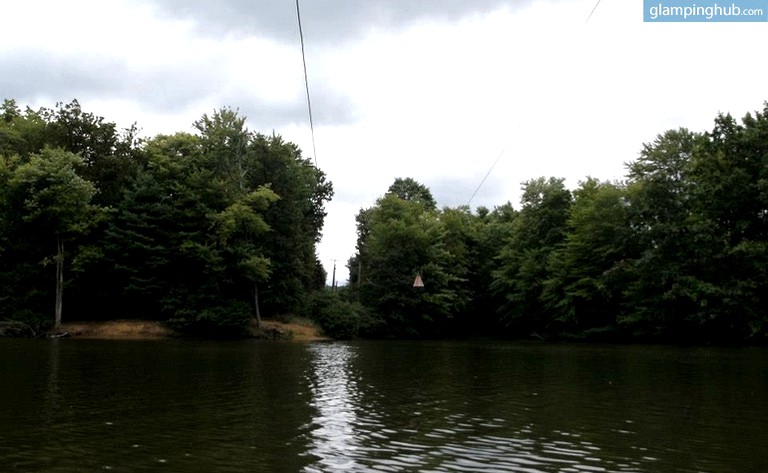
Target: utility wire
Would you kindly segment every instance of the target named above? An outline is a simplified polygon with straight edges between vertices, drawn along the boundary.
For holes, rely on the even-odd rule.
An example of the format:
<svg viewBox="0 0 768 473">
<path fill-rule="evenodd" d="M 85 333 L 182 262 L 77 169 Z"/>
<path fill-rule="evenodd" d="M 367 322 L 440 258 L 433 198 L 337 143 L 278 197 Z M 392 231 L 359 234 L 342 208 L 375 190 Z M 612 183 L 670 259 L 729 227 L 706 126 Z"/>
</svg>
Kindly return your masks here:
<svg viewBox="0 0 768 473">
<path fill-rule="evenodd" d="M 501 158 L 506 150 L 506 146 L 497 157 L 488 171 L 477 187 L 472 194 L 468 201 L 466 205 L 469 206 L 476 195 L 487 179 L 490 175 L 494 168 Z"/>
<path fill-rule="evenodd" d="M 300 38 L 303 68 L 308 111 L 311 133 L 314 161 L 315 167 L 317 167 L 317 157 L 315 141 L 313 118 L 308 80 L 304 41 L 301 19 L 299 0 L 296 0 L 296 7 L 298 26 Z"/>
<path fill-rule="evenodd" d="M 484 184 L 487 179 L 499 161 L 506 151 L 506 146 L 495 160 L 486 174 L 482 180 L 472 194 L 468 201 L 466 205 L 469 206 L 476 195 Z M 585 21 L 585 25 L 588 22 L 600 4 L 601 0 L 597 0 L 595 5 Z M 518 130 L 520 127 L 518 125 Z"/>
<path fill-rule="evenodd" d="M 490 175 L 497 164 L 505 153 L 511 142 L 508 142 L 497 157 L 469 199 L 466 205 L 469 206 L 474 198 Z M 517 134 L 523 126 L 522 118 L 513 132 L 513 134 Z"/>
<path fill-rule="evenodd" d="M 601 0 L 597 0 L 597 2 L 590 13 L 585 22 L 586 23 L 588 22 L 596 10 L 599 5 Z"/>
</svg>

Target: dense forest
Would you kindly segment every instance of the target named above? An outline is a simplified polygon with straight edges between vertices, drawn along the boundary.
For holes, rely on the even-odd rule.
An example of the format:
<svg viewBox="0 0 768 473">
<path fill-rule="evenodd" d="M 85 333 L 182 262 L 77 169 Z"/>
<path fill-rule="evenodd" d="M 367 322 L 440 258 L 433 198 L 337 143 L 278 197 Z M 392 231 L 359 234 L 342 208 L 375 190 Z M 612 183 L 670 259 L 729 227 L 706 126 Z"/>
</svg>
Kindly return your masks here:
<svg viewBox="0 0 768 473">
<path fill-rule="evenodd" d="M 238 112 L 225 108 L 194 122 L 195 134 L 181 133 L 138 140 L 136 127 L 118 131 L 116 125 L 82 110 L 78 102 L 56 105 L 55 109 L 21 110 L 14 101 L 4 100 L 0 116 L 0 319 L 18 320 L 38 329 L 61 323 L 63 298 L 70 321 L 124 318 L 146 318 L 164 321 L 179 331 L 209 336 L 238 334 L 261 311 L 271 315 L 296 311 L 308 292 L 325 287 L 325 274 L 315 254 L 325 215 L 324 205 L 334 193 L 323 172 L 302 156 L 298 147 L 277 137 L 250 132 Z"/>
<path fill-rule="evenodd" d="M 523 183 L 520 209 L 507 204 L 492 209 L 438 208 L 428 188 L 410 179 L 397 179 L 376 204 L 357 213 L 357 251 L 348 264 L 351 276 L 347 296 L 360 316 L 347 321 L 346 332 L 378 337 L 427 337 L 494 336 L 562 339 L 696 343 L 766 343 L 768 332 L 768 103 L 762 112 L 747 115 L 739 122 L 729 115 L 716 116 L 713 131 L 698 133 L 683 129 L 666 131 L 641 148 L 638 159 L 627 163 L 628 174 L 623 182 L 606 182 L 586 177 L 575 190 L 566 189 L 563 178 L 537 178 Z M 413 287 L 418 274 L 425 287 Z"/>
<path fill-rule="evenodd" d="M 350 280 L 345 287 L 328 288 L 316 252 L 325 214 L 324 204 L 333 196 L 331 183 L 291 142 L 249 131 L 239 113 L 225 108 L 194 122 L 196 133 L 138 139 L 136 127 L 118 131 L 115 125 L 82 110 L 77 102 L 40 110 L 22 109 L 7 99 L 0 111 L 0 318 L 42 327 L 59 323 L 64 293 L 67 315 L 78 319 L 153 318 L 184 332 L 208 336 L 239 333 L 255 316 L 290 314 L 311 317 L 332 337 L 406 338 L 487 337 L 690 343 L 767 343 L 768 331 L 768 107 L 737 120 L 726 114 L 717 115 L 712 131 L 669 130 L 642 146 L 638 157 L 628 163 L 626 180 L 610 183 L 589 177 L 570 191 L 561 178 L 538 178 L 523 182 L 520 208 L 508 203 L 492 208 L 439 208 L 428 187 L 410 178 L 398 178 L 374 205 L 357 213 L 357 249 L 348 262 Z"/>
</svg>

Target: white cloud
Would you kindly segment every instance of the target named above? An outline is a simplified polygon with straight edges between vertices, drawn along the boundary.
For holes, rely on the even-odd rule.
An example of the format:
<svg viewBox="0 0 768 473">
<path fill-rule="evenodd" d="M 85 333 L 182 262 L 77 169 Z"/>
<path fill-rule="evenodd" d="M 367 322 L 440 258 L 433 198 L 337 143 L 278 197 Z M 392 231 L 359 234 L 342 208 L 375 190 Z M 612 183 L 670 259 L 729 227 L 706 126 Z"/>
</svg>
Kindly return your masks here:
<svg viewBox="0 0 768 473">
<path fill-rule="evenodd" d="M 641 9 L 635 2 L 602 2 L 588 23 L 584 22 L 594 6 L 594 0 L 510 2 L 489 0 L 468 8 L 469 3 L 452 2 L 450 14 L 438 14 L 438 2 L 420 4 L 413 12 L 395 0 L 377 4 L 384 18 L 370 18 L 368 7 L 347 7 L 327 1 L 340 9 L 326 12 L 306 7 L 307 62 L 315 116 L 318 164 L 333 182 L 337 195 L 330 205 L 320 256 L 329 273 L 336 258 L 338 280 L 347 278 L 343 264 L 355 249 L 354 213 L 373 204 L 396 177 L 412 177 L 431 187 L 442 205 L 465 203 L 503 149 L 504 153 L 472 204 L 489 206 L 518 201 L 520 182 L 540 176 L 565 177 L 570 187 L 588 175 L 603 179 L 623 178 L 624 163 L 635 158 L 642 144 L 669 128 L 709 129 L 717 112 L 732 112 L 736 117 L 761 106 L 765 99 L 764 68 L 756 46 L 764 43 L 766 24 L 643 24 Z M 135 120 L 148 134 L 187 131 L 194 120 L 220 106 L 239 107 L 256 131 L 278 132 L 312 155 L 299 46 L 293 11 L 280 6 L 254 22 L 256 10 L 241 11 L 234 0 L 214 16 L 202 2 L 192 3 L 179 15 L 168 15 L 169 0 L 68 1 L 29 0 L 5 5 L 6 22 L 0 32 L 0 86 L 24 105 L 44 106 L 78 97 L 84 108 L 126 127 Z"/>
</svg>

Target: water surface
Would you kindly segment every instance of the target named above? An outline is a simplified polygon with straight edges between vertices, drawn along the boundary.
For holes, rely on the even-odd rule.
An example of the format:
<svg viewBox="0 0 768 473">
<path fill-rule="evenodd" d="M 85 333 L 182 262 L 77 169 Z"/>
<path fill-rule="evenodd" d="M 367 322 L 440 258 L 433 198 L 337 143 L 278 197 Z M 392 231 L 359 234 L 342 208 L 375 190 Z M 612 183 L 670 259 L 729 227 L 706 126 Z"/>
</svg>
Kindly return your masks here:
<svg viewBox="0 0 768 473">
<path fill-rule="evenodd" d="M 429 342 L 287 343 L 259 342 L 40 340 L 0 340 L 0 471 L 51 472 L 111 471 L 224 472 L 600 472 L 768 472 L 768 350 L 734 349 L 494 343 Z"/>
</svg>

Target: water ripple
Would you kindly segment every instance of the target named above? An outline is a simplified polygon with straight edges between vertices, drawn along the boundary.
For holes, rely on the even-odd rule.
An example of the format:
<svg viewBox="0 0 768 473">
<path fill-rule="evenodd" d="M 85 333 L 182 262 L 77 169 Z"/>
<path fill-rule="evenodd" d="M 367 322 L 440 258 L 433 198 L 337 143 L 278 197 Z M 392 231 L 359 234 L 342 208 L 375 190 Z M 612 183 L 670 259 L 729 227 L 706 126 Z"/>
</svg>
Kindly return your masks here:
<svg viewBox="0 0 768 473">
<path fill-rule="evenodd" d="M 765 454 L 768 352 L 709 350 L 698 353 L 673 349 L 537 346 L 431 343 L 324 343 L 320 344 L 204 343 L 122 344 L 118 343 L 4 344 L 0 340 L 0 359 L 4 359 L 0 398 L 0 471 L 67 473 L 86 471 L 193 473 L 373 472 L 649 473 L 659 471 L 702 472 L 763 471 Z"/>
<path fill-rule="evenodd" d="M 371 472 L 376 471 L 408 472 L 413 471 L 441 473 L 454 472 L 587 473 L 606 472 L 629 473 L 642 471 L 655 460 L 651 455 L 631 459 L 610 456 L 579 432 L 554 429 L 549 431 L 532 422 L 520 423 L 520 412 L 550 408 L 552 400 L 527 390 L 518 399 L 505 399 L 516 410 L 488 416 L 477 415 L 477 402 L 497 403 L 499 394 L 487 395 L 473 402 L 463 400 L 448 408 L 449 399 L 428 397 L 413 386 L 402 386 L 398 392 L 378 393 L 371 383 L 360 389 L 362 375 L 354 369 L 356 353 L 354 344 L 314 344 L 310 349 L 313 356 L 311 372 L 307 375 L 315 416 L 306 434 L 310 445 L 307 453 L 316 460 L 305 468 L 304 472 L 339 471 Z M 610 430 L 615 435 L 634 435 L 634 421 L 628 420 Z M 393 396 L 399 400 L 401 412 L 393 412 Z M 463 406 L 474 414 L 463 412 L 456 406 Z"/>
</svg>

